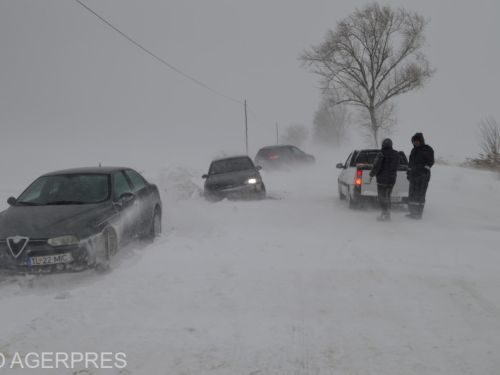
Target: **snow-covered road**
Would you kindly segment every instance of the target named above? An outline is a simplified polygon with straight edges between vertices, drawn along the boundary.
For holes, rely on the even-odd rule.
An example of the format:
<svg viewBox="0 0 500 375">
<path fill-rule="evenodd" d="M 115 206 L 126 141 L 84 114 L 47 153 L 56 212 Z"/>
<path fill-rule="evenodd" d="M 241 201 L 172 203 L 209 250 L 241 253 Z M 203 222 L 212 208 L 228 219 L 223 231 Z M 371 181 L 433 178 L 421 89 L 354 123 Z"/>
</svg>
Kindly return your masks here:
<svg viewBox="0 0 500 375">
<path fill-rule="evenodd" d="M 35 276 L 0 276 L 0 352 L 7 358 L 17 352 L 125 352 L 128 366 L 120 370 L 78 370 L 0 369 L 1 374 L 208 374 L 336 374 L 363 375 L 500 374 L 500 319 L 500 214 L 498 210 L 500 182 L 495 174 L 437 165 L 433 171 L 424 221 L 412 221 L 404 217 L 405 211 L 394 211 L 392 223 L 375 222 L 376 210 L 352 211 L 336 197 L 336 170 L 320 163 L 312 169 L 264 175 L 270 198 L 264 201 L 209 203 L 195 196 L 185 200 L 182 194 L 165 194 L 164 236 L 151 246 L 126 248 L 114 261 L 112 272 L 101 275 L 91 271 L 74 274 Z M 10 186 L 2 189 L 2 199 L 14 189 Z"/>
</svg>

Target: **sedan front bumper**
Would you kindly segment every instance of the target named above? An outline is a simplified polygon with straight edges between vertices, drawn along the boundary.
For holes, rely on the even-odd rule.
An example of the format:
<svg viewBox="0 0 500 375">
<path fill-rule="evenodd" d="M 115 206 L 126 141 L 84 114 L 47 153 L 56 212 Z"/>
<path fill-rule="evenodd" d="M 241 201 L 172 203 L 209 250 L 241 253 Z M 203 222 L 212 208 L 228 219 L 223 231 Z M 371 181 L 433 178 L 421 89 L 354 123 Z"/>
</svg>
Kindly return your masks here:
<svg viewBox="0 0 500 375">
<path fill-rule="evenodd" d="M 247 199 L 256 198 L 260 196 L 263 192 L 263 183 L 258 183 L 256 184 L 251 184 L 214 190 L 205 188 L 204 194 L 207 199 L 216 199 L 218 200 L 226 198 L 229 199 Z"/>
<path fill-rule="evenodd" d="M 38 273 L 68 271 L 79 271 L 89 267 L 89 255 L 86 245 L 82 244 L 66 246 L 55 247 L 48 245 L 47 240 L 32 240 L 30 239 L 26 247 L 21 254 L 17 257 L 13 255 L 5 241 L 0 241 L 0 268 L 21 272 L 34 273 Z"/>
</svg>

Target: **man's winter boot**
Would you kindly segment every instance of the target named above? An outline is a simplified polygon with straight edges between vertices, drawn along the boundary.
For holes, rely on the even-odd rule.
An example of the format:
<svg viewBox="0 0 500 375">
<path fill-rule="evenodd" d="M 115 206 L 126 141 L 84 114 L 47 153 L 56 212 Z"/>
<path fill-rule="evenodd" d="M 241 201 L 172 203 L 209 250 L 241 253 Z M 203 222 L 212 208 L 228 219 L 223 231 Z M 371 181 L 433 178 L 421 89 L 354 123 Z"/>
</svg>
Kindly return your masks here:
<svg viewBox="0 0 500 375">
<path fill-rule="evenodd" d="M 413 219 L 418 220 L 422 218 L 421 216 L 415 214 L 409 213 L 410 214 L 406 214 L 405 216 L 411 219 Z"/>
<path fill-rule="evenodd" d="M 386 212 L 381 213 L 377 218 L 377 221 L 390 221 L 390 213 Z"/>
<path fill-rule="evenodd" d="M 420 203 L 416 208 L 416 213 L 415 215 L 417 219 L 421 219 L 423 214 L 424 207 L 424 203 Z"/>
<path fill-rule="evenodd" d="M 413 219 L 417 219 L 419 215 L 418 214 L 419 207 L 418 203 L 413 202 L 409 202 L 408 206 L 409 212 L 406 216 L 407 217 Z"/>
</svg>

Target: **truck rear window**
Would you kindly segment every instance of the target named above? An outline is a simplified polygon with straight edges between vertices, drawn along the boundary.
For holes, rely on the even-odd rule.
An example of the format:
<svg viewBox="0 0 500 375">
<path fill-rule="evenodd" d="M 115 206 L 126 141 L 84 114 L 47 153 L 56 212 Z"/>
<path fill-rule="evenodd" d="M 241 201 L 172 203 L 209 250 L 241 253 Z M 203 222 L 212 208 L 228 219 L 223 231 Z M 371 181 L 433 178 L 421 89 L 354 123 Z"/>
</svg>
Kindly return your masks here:
<svg viewBox="0 0 500 375">
<path fill-rule="evenodd" d="M 373 164 L 375 159 L 375 158 L 380 151 L 376 150 L 377 151 L 361 151 L 357 156 L 355 164 Z"/>
<path fill-rule="evenodd" d="M 375 159 L 375 158 L 380 151 L 381 150 L 368 150 L 364 151 L 361 151 L 357 152 L 357 155 L 353 155 L 356 157 L 353 157 L 351 162 L 351 166 L 355 166 L 358 164 L 373 164 Z M 408 165 L 408 161 L 404 152 L 403 151 L 399 151 L 400 157 L 400 165 Z"/>
<path fill-rule="evenodd" d="M 399 151 L 400 157 L 400 165 L 408 165 L 408 161 L 404 152 L 403 151 Z"/>
</svg>

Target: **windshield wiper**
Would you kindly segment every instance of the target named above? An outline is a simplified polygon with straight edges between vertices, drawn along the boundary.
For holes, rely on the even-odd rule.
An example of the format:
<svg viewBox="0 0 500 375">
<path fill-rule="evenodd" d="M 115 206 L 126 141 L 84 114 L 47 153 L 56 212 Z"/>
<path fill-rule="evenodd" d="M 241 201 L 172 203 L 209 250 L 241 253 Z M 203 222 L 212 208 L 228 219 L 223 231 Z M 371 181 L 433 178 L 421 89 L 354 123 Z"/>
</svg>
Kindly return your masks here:
<svg viewBox="0 0 500 375">
<path fill-rule="evenodd" d="M 85 204 L 85 202 L 80 201 L 62 200 L 57 200 L 59 201 L 54 201 L 45 203 L 44 205 L 70 205 Z"/>
<path fill-rule="evenodd" d="M 33 202 L 25 201 L 18 201 L 14 204 L 16 205 L 33 206 L 39 206 L 42 204 Z"/>
</svg>

